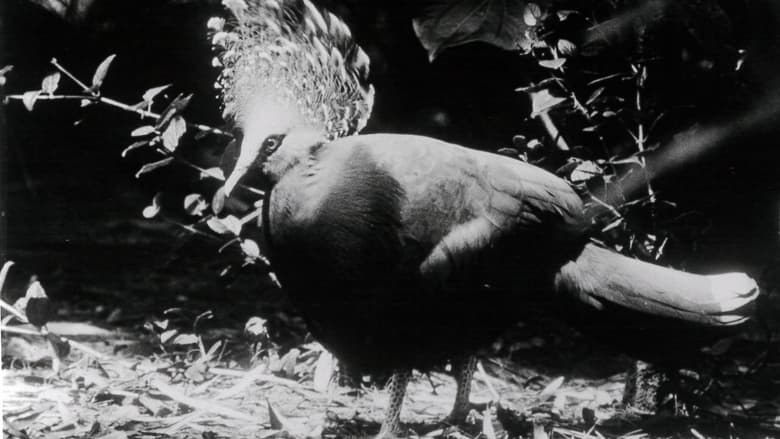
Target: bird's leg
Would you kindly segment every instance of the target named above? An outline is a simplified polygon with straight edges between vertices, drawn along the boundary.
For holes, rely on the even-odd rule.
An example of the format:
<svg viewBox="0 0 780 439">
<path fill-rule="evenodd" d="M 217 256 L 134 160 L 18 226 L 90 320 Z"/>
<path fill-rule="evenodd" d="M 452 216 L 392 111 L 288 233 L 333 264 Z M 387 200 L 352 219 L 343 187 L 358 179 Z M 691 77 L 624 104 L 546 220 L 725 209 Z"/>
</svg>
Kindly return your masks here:
<svg viewBox="0 0 780 439">
<path fill-rule="evenodd" d="M 457 386 L 456 396 L 453 408 L 447 419 L 450 423 L 459 424 L 463 423 L 470 410 L 469 396 L 471 389 L 471 383 L 477 364 L 477 360 L 475 356 L 468 356 L 453 363 L 454 369 L 454 376 Z"/>
<path fill-rule="evenodd" d="M 386 410 L 384 419 L 379 433 L 376 439 L 383 439 L 395 437 L 394 433 L 399 430 L 400 420 L 400 414 L 408 383 L 411 376 L 411 370 L 400 370 L 393 373 L 389 385 L 389 401 Z"/>
</svg>

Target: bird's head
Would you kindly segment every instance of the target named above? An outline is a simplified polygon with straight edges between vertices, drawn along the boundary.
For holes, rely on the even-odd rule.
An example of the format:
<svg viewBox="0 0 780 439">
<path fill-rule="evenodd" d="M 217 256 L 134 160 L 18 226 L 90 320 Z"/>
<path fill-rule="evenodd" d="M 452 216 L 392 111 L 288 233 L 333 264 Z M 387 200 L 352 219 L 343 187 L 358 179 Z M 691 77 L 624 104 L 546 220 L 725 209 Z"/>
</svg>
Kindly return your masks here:
<svg viewBox="0 0 780 439">
<path fill-rule="evenodd" d="M 348 26 L 332 13 L 320 10 L 308 0 L 237 0 L 226 3 L 235 17 L 227 22 L 223 19 L 212 20 L 213 43 L 219 52 L 214 64 L 223 68 L 216 86 L 221 90 L 226 115 L 236 121 L 243 134 L 239 157 L 234 169 L 225 184 L 225 193 L 229 194 L 244 174 L 257 167 L 264 178 L 273 183 L 302 156 L 306 149 L 328 140 L 356 133 L 365 126 L 373 104 L 373 87 L 368 83 L 369 57 L 353 40 Z"/>
<path fill-rule="evenodd" d="M 308 155 L 309 150 L 327 140 L 326 133 L 300 116 L 295 109 L 281 103 L 272 101 L 258 101 L 244 114 L 240 123 L 244 132 L 238 158 L 231 173 L 227 178 L 224 185 L 224 194 L 228 196 L 246 173 L 253 169 L 259 171 L 265 183 L 270 186 L 277 182 L 286 171 Z"/>
</svg>

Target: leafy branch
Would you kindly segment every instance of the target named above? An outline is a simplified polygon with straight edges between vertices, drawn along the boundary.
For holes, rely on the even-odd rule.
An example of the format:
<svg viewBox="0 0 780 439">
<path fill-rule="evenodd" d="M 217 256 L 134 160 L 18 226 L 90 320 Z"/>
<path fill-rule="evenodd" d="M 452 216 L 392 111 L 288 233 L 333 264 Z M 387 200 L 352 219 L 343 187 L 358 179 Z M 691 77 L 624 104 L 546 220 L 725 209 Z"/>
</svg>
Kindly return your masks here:
<svg viewBox="0 0 780 439">
<path fill-rule="evenodd" d="M 197 131 L 195 139 L 210 134 L 232 139 L 231 133 L 210 126 L 187 121 L 183 114 L 193 95 L 178 94 L 160 113 L 151 110 L 156 100 L 171 84 L 150 88 L 144 92 L 139 103 L 130 104 L 102 95 L 101 89 L 115 55 L 110 55 L 101 62 L 95 71 L 89 85 L 74 74 L 53 58 L 50 63 L 58 70 L 43 78 L 40 89 L 17 94 L 4 95 L 3 103 L 7 103 L 12 100 L 21 101 L 28 111 L 33 111 L 37 101 L 58 101 L 79 100 L 82 107 L 99 104 L 135 114 L 152 123 L 142 125 L 134 129 L 129 135 L 137 140 L 120 152 L 123 158 L 140 148 L 148 148 L 163 157 L 158 160 L 143 165 L 135 174 L 136 179 L 176 162 L 199 173 L 200 177 L 224 181 L 225 177 L 219 168 L 204 168 L 183 157 L 177 150 L 183 136 L 190 130 Z M 205 213 L 210 205 L 201 194 L 188 194 L 183 201 L 184 210 L 188 215 L 199 218 L 194 224 L 186 224 L 163 217 L 167 221 L 183 228 L 191 233 L 214 238 L 227 234 L 233 236 L 219 251 L 232 244 L 238 244 L 245 257 L 244 264 L 249 264 L 259 260 L 268 263 L 260 254 L 259 246 L 252 240 L 239 237 L 244 226 L 259 217 L 259 206 L 241 218 L 230 215 L 219 217 L 214 213 Z M 154 218 L 161 213 L 159 192 L 143 211 L 143 216 L 148 219 Z M 63 75 L 80 88 L 80 93 L 56 93 Z M 0 81 L 5 85 L 5 76 L 14 67 L 8 66 L 0 70 Z M 245 185 L 241 185 L 256 195 L 263 195 L 263 191 Z M 220 189 L 214 198 L 223 204 L 225 198 Z M 214 208 L 216 212 L 222 209 Z"/>
</svg>

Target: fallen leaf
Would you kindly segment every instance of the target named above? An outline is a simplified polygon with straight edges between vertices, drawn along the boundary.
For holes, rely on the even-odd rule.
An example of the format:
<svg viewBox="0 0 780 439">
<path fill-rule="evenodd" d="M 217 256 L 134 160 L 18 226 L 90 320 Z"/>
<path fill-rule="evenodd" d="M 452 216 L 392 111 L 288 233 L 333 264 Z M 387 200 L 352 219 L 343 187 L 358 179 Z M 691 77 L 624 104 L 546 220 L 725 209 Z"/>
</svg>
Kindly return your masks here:
<svg viewBox="0 0 780 439">
<path fill-rule="evenodd" d="M 561 376 L 551 381 L 551 382 L 540 392 L 538 396 L 540 400 L 544 400 L 548 399 L 554 395 L 559 389 L 562 385 L 565 379 L 563 376 Z"/>
</svg>

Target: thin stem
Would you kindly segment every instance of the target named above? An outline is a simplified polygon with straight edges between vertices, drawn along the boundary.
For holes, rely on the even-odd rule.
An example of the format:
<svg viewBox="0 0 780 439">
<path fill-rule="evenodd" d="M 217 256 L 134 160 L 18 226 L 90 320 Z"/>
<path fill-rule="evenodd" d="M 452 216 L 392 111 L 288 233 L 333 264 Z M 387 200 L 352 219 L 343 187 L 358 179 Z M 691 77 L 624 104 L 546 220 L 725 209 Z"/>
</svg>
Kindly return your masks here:
<svg viewBox="0 0 780 439">
<path fill-rule="evenodd" d="M 90 99 L 97 100 L 102 103 L 135 113 L 147 118 L 159 119 L 161 115 L 143 109 L 136 106 L 126 104 L 107 97 L 100 96 L 99 93 L 88 86 L 60 64 L 57 62 L 56 58 L 52 58 L 51 62 L 56 68 L 82 88 L 84 92 L 88 94 L 87 96 L 73 97 L 69 99 Z M 203 131 L 225 136 L 232 137 L 229 133 L 223 131 L 206 125 L 187 122 L 187 126 L 193 128 Z M 57 99 L 53 97 L 59 95 L 50 95 L 50 97 L 44 99 Z M 37 97 L 42 98 L 42 96 Z"/>
<path fill-rule="evenodd" d="M 87 93 L 93 96 L 97 96 L 97 93 L 77 78 L 70 72 L 58 63 L 57 58 L 52 58 L 50 62 L 59 70 L 69 78 L 77 84 Z"/>
<path fill-rule="evenodd" d="M 239 219 L 239 221 L 242 226 L 246 224 L 250 221 L 260 216 L 261 214 L 261 209 L 254 209 L 254 210 L 245 216 Z"/>
<path fill-rule="evenodd" d="M 79 95 L 57 95 L 41 94 L 34 99 L 39 100 L 87 100 L 100 103 L 117 108 L 140 115 L 142 117 L 152 119 L 160 119 L 160 114 L 145 110 L 137 106 L 126 104 L 110 98 L 91 94 Z M 231 134 L 219 129 L 202 124 L 187 122 L 187 126 L 198 130 L 228 137 L 233 137 Z M 25 95 L 14 94 L 4 96 L 4 99 L 23 100 Z"/>
<path fill-rule="evenodd" d="M 652 204 L 656 199 L 655 191 L 654 191 L 648 174 L 646 160 L 644 156 L 645 148 L 645 142 L 644 125 L 641 119 L 643 109 L 642 98 L 642 77 L 645 73 L 646 66 L 636 67 L 638 66 L 632 66 L 632 68 L 637 75 L 637 84 L 635 98 L 635 106 L 638 114 L 637 127 L 637 134 L 635 137 L 635 142 L 637 146 L 637 149 L 640 154 L 639 161 L 642 168 L 646 183 L 647 191 Z"/>
<path fill-rule="evenodd" d="M 585 106 L 580 100 L 574 91 L 568 87 L 563 79 L 555 78 L 556 82 L 564 92 L 568 94 L 572 101 L 575 110 L 579 111 L 588 122 L 591 123 L 593 119 Z M 605 157 L 609 157 L 610 153 L 604 141 L 603 137 L 599 134 L 597 134 L 597 138 L 605 156 Z M 622 200 L 625 202 L 626 198 L 622 186 L 618 185 L 618 191 Z M 608 163 L 614 175 L 618 175 L 618 171 L 614 163 Z M 557 58 L 557 52 L 553 51 L 553 55 Z M 565 73 L 561 67 L 561 72 Z"/>
<path fill-rule="evenodd" d="M 614 214 L 616 218 L 623 218 L 623 216 L 615 207 L 604 201 L 600 199 L 591 193 L 590 196 L 596 203 L 607 209 L 612 213 Z"/>
<path fill-rule="evenodd" d="M 97 98 L 99 102 L 127 111 L 135 113 L 145 118 L 158 119 L 162 116 L 161 115 L 138 107 L 139 106 L 130 105 L 105 97 L 101 96 Z M 232 135 L 224 131 L 206 125 L 188 122 L 187 123 L 188 128 L 194 128 L 198 130 L 229 137 L 232 137 Z"/>
<path fill-rule="evenodd" d="M 70 339 L 66 337 L 58 336 L 63 340 L 67 342 L 71 347 L 90 355 L 99 359 L 108 359 L 107 356 L 85 345 Z M 45 336 L 44 332 L 13 326 L 4 325 L 0 327 L 0 332 L 15 333 L 25 335 L 32 335 Z"/>
<path fill-rule="evenodd" d="M 27 317 L 23 314 L 17 309 L 3 300 L 0 299 L 0 308 L 4 309 L 12 314 L 23 323 L 27 323 L 28 321 Z"/>
<path fill-rule="evenodd" d="M 13 326 L 4 325 L 0 327 L 0 332 L 11 333 L 25 335 L 35 335 L 39 336 L 43 335 L 39 331 L 31 329 L 17 327 Z"/>
<path fill-rule="evenodd" d="M 130 105 L 117 101 L 113 99 L 101 96 L 98 99 L 101 103 L 118 108 L 126 111 L 133 112 L 145 118 L 157 119 L 161 116 L 159 114 L 143 109 L 137 106 Z"/>
<path fill-rule="evenodd" d="M 93 96 L 89 95 L 58 95 L 40 94 L 34 99 L 39 100 L 89 100 L 94 101 L 98 100 Z M 24 95 L 14 94 L 4 96 L 5 100 L 11 99 L 20 100 L 24 100 Z"/>
<path fill-rule="evenodd" d="M 12 261 L 6 261 L 3 265 L 2 269 L 0 269 L 0 292 L 2 292 L 5 281 L 5 280 L 10 269 L 14 264 L 14 262 Z"/>
</svg>

